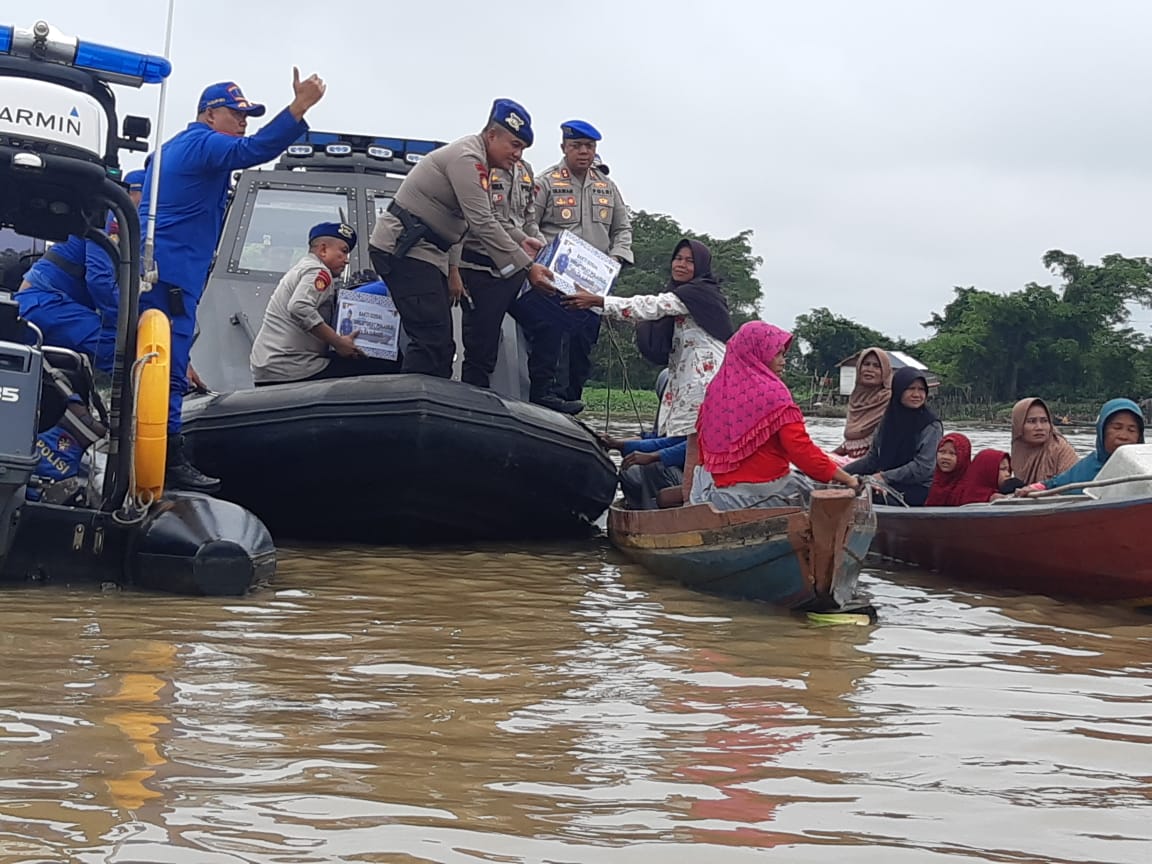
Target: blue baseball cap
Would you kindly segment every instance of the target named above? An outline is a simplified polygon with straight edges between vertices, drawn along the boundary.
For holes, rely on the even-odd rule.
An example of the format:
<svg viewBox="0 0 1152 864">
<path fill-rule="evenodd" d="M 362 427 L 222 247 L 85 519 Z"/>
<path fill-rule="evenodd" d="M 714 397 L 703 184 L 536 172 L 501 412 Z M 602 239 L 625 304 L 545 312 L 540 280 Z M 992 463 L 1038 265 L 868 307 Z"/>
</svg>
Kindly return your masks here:
<svg viewBox="0 0 1152 864">
<path fill-rule="evenodd" d="M 579 120 L 573 120 L 565 123 L 561 124 L 562 137 L 564 140 L 587 139 L 594 141 L 600 141 L 602 136 L 596 128 L 587 122 Z"/>
<path fill-rule="evenodd" d="M 201 113 L 210 108 L 230 108 L 244 113 L 253 117 L 262 117 L 266 110 L 264 105 L 250 102 L 243 94 L 238 85 L 233 82 L 221 82 L 207 86 L 201 95 L 197 113 Z"/>
<path fill-rule="evenodd" d="M 357 236 L 355 230 L 348 224 L 340 222 L 326 222 L 316 225 L 309 230 L 309 243 L 319 238 L 335 238 L 343 240 L 347 243 L 350 251 L 356 247 Z"/>
<path fill-rule="evenodd" d="M 146 172 L 144 169 L 136 169 L 125 174 L 123 178 L 123 183 L 127 186 L 129 191 L 142 191 L 145 182 Z"/>
<path fill-rule="evenodd" d="M 531 125 L 531 117 L 522 105 L 512 100 L 499 98 L 494 101 L 488 121 L 502 126 L 524 142 L 526 146 L 532 146 L 534 139 L 534 135 Z"/>
</svg>

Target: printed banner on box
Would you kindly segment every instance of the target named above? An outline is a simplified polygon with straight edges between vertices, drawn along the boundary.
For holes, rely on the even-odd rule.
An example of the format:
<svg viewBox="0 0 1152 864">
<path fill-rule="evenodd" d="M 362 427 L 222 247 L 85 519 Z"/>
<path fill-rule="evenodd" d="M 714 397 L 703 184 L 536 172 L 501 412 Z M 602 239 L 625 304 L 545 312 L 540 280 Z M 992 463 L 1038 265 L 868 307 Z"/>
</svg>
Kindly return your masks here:
<svg viewBox="0 0 1152 864">
<path fill-rule="evenodd" d="M 555 277 L 554 284 L 561 293 L 567 295 L 574 294 L 577 285 L 593 293 L 603 296 L 608 295 L 621 267 L 619 262 L 597 249 L 569 230 L 564 230 L 545 247 L 538 256 L 537 261 L 550 269 Z"/>
<path fill-rule="evenodd" d="M 354 291 L 341 291 L 337 304 L 336 329 L 339 334 L 346 335 L 359 331 L 354 341 L 356 346 L 369 357 L 395 361 L 398 356 L 400 317 L 390 296 Z"/>
</svg>

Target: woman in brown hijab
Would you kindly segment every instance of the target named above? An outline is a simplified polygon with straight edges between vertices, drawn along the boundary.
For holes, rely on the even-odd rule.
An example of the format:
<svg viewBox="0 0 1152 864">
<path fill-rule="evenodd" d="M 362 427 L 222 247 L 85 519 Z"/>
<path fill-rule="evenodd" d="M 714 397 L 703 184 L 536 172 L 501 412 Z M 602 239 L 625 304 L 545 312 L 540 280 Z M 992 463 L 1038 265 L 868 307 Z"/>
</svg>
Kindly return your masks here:
<svg viewBox="0 0 1152 864">
<path fill-rule="evenodd" d="M 1012 430 L 1011 463 L 1015 475 L 1026 484 L 1044 482 L 1065 471 L 1077 463 L 1080 457 L 1060 432 L 1055 429 L 1049 409 L 1042 399 L 1030 397 L 1018 401 L 1012 411 Z"/>
<path fill-rule="evenodd" d="M 892 367 L 889 357 L 883 349 L 872 347 L 863 350 L 857 361 L 856 382 L 849 399 L 843 443 L 834 450 L 832 454 L 857 459 L 867 454 L 876 430 L 883 418 L 891 398 Z"/>
</svg>

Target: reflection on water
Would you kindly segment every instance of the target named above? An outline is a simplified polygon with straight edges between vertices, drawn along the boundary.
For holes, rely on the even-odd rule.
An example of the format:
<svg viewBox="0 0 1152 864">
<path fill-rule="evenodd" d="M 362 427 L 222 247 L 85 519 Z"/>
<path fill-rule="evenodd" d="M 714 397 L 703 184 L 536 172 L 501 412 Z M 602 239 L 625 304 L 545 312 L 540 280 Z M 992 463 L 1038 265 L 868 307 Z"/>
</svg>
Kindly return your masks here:
<svg viewBox="0 0 1152 864">
<path fill-rule="evenodd" d="M 1152 620 L 1121 609 L 1083 607 L 1040 598 L 958 591 L 936 576 L 910 570 L 865 575 L 883 617 L 877 627 L 818 627 L 754 604 L 705 597 L 653 579 L 597 542 L 585 545 L 433 551 L 361 548 L 287 550 L 275 588 L 239 601 L 42 590 L 4 591 L 0 701 L 0 862 L 552 862 L 877 861 L 1146 862 L 1152 838 L 1148 748 L 1152 738 Z"/>
</svg>

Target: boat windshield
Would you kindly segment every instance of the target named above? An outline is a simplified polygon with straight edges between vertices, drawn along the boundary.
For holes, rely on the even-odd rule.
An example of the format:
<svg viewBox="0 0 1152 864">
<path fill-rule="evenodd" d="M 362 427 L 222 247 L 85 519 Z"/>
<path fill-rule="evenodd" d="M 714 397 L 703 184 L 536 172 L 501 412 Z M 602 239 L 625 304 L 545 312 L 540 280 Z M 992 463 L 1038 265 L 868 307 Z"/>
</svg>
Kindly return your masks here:
<svg viewBox="0 0 1152 864">
<path fill-rule="evenodd" d="M 346 221 L 349 205 L 348 194 L 333 191 L 273 188 L 262 188 L 257 191 L 242 241 L 239 266 L 242 270 L 267 272 L 281 276 L 308 252 L 308 231 L 320 222 Z"/>
</svg>

